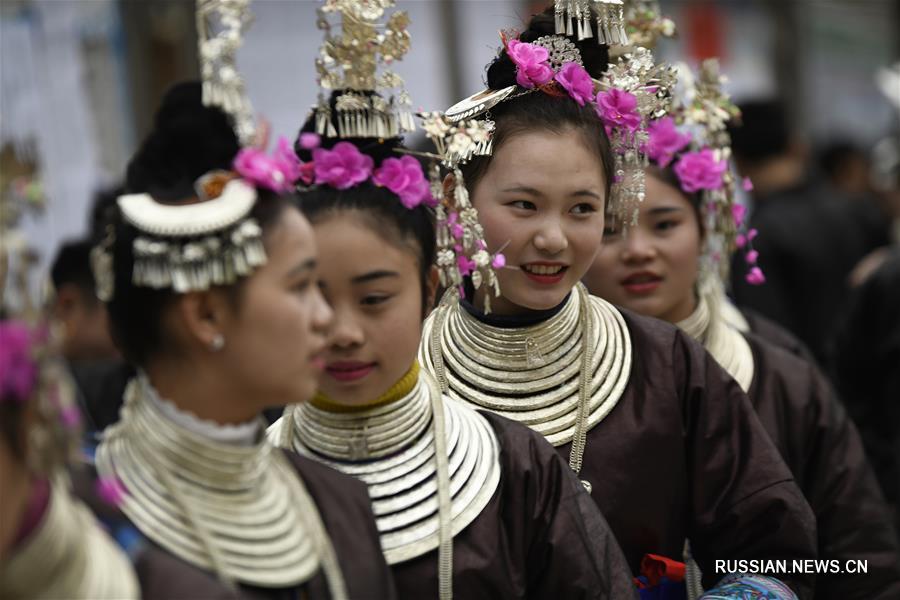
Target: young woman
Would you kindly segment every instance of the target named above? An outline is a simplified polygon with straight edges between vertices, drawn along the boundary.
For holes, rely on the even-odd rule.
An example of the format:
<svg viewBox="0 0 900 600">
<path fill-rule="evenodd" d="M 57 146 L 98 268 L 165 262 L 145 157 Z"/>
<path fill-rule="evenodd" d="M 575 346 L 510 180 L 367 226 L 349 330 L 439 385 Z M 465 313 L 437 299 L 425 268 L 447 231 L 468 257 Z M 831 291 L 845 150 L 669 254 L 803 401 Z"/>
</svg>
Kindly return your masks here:
<svg viewBox="0 0 900 600">
<path fill-rule="evenodd" d="M 491 251 L 504 247 L 507 267 L 499 272 L 501 298 L 491 298 L 492 314 L 483 311 L 484 294 L 476 293 L 457 300 L 452 289 L 426 323 L 419 355 L 424 368 L 434 373 L 450 397 L 525 423 L 545 436 L 585 482 L 609 522 L 635 574 L 647 553 L 678 559 L 688 538 L 703 572 L 704 585 L 724 595 L 739 589 L 763 588 L 774 597 L 794 597 L 786 585 L 773 578 L 747 577 L 740 573 L 724 578 L 714 559 L 815 557 L 815 534 L 812 513 L 739 387 L 697 343 L 671 326 L 618 309 L 588 294 L 579 283 L 599 251 L 613 173 L 608 141 L 598 114 L 599 109 L 610 128 L 629 125 L 636 106 L 622 92 L 600 96 L 604 108 L 590 104 L 562 72 L 573 67 L 550 67 L 558 84 L 536 85 L 529 79 L 548 65 L 542 52 L 518 44 L 550 40 L 549 47 L 569 47 L 557 36 L 551 14 L 534 17 L 526 31 L 488 69 L 488 86 L 504 98 L 488 107 L 494 126 L 492 155 L 474 157 L 464 167 L 465 183 Z M 600 74 L 608 60 L 594 40 L 574 43 L 588 72 Z M 802 596 L 809 596 L 813 578 L 802 573 L 778 575 Z M 479 107 L 472 101 L 465 117 L 477 119 Z"/>
<path fill-rule="evenodd" d="M 539 435 L 522 426 L 493 415 L 482 414 L 442 396 L 433 378 L 419 368 L 416 358 L 423 319 L 434 299 L 436 280 L 434 269 L 435 235 L 429 185 L 417 160 L 397 153 L 399 140 L 353 139 L 353 143 L 332 138 L 311 153 L 299 147 L 299 154 L 316 168 L 318 184 L 300 194 L 300 208 L 313 225 L 320 254 L 320 286 L 336 317 L 324 356 L 326 371 L 314 400 L 288 408 L 269 433 L 275 442 L 360 479 L 368 485 L 385 556 L 393 571 L 400 598 L 545 598 L 625 598 L 635 595 L 630 572 L 602 516 L 563 461 Z M 356 184 L 348 187 L 341 181 L 324 182 L 328 163 L 363 164 Z"/>
<path fill-rule="evenodd" d="M 107 236 L 95 253 L 99 291 L 107 303 L 113 335 L 124 356 L 141 369 L 128 388 L 120 421 L 105 431 L 96 455 L 97 470 L 107 484 L 121 486 L 120 511 L 145 540 L 135 559 L 144 597 L 337 598 L 394 596 L 393 586 L 381 553 L 365 488 L 355 480 L 268 444 L 261 414 L 265 408 L 309 399 L 316 389 L 326 331 L 333 316 L 316 286 L 318 252 L 311 228 L 284 192 L 294 175 L 280 158 L 242 152 L 233 164 L 243 178 L 219 170 L 193 184 L 197 174 L 229 166 L 239 148 L 228 121 L 220 110 L 201 106 L 199 85 L 177 89 L 163 105 L 154 130 L 129 167 L 131 195 L 121 197 Z"/>
<path fill-rule="evenodd" d="M 817 576 L 816 598 L 892 598 L 900 595 L 900 554 L 891 529 L 885 526 L 889 514 L 856 430 L 822 374 L 813 364 L 752 334 L 743 334 L 730 326 L 723 308 L 725 300 L 711 250 L 719 239 L 727 250 L 733 230 L 731 183 L 718 167 L 728 164 L 724 159 L 704 161 L 715 147 L 713 131 L 695 126 L 683 134 L 670 118 L 651 131 L 650 153 L 663 168 L 655 167 L 647 171 L 647 195 L 640 208 L 639 223 L 626 232 L 607 227 L 603 245 L 584 281 L 591 292 L 617 305 L 674 323 L 705 345 L 707 349 L 747 392 L 763 425 L 774 442 L 817 517 L 819 559 L 845 562 L 866 556 L 867 572 L 828 572 Z M 684 145 L 673 153 L 654 154 L 654 150 L 680 138 Z M 701 100 L 714 86 L 699 87 L 694 97 Z M 696 118 L 696 107 L 685 119 Z"/>
</svg>

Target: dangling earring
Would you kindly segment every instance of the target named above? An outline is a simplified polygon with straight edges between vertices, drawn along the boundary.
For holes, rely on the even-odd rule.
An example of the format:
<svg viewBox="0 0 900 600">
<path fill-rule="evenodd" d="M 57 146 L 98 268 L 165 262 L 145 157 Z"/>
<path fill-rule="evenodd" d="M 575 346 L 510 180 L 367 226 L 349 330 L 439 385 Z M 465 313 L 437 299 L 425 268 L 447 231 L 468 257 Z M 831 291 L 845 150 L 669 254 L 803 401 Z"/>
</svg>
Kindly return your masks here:
<svg viewBox="0 0 900 600">
<path fill-rule="evenodd" d="M 225 337 L 220 333 L 214 336 L 210 344 L 211 350 L 215 352 L 221 351 L 225 345 Z"/>
</svg>

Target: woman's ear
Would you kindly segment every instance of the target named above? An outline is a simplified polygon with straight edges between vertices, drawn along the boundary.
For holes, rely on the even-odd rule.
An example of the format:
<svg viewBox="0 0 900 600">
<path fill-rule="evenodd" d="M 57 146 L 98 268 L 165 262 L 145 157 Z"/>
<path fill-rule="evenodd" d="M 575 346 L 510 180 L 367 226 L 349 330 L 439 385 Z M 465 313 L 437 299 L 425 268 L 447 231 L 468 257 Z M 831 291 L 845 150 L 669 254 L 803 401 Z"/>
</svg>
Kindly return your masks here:
<svg viewBox="0 0 900 600">
<path fill-rule="evenodd" d="M 452 203 L 454 200 L 454 192 L 456 184 L 456 179 L 454 173 L 451 172 L 446 175 L 442 182 L 443 190 L 444 200 Z"/>
<path fill-rule="evenodd" d="M 187 343 L 191 346 L 199 346 L 208 350 L 217 351 L 223 347 L 227 325 L 232 310 L 224 293 L 219 290 L 209 290 L 198 292 L 192 292 L 181 295 L 177 300 L 176 317 Z"/>
</svg>

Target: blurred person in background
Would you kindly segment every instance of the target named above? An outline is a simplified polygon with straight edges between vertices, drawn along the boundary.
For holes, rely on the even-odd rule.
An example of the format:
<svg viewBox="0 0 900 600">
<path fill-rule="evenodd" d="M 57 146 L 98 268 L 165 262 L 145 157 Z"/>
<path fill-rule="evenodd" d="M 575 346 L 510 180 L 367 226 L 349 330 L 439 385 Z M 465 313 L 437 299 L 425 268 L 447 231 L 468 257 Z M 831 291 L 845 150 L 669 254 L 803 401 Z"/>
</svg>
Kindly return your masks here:
<svg viewBox="0 0 900 600">
<path fill-rule="evenodd" d="M 741 106 L 742 125 L 731 129 L 735 159 L 741 175 L 748 176 L 753 182 L 753 205 L 749 225 L 760 232 L 754 243 L 759 253 L 759 266 L 766 275 L 766 285 L 754 287 L 732 271 L 732 289 L 736 303 L 751 313 L 758 312 L 790 330 L 806 344 L 820 362 L 824 360 L 835 320 L 845 307 L 849 296 L 848 278 L 859 261 L 873 250 L 887 243 L 887 224 L 879 235 L 873 235 L 869 221 L 860 210 L 860 204 L 847 201 L 831 189 L 808 165 L 806 149 L 793 132 L 783 105 L 777 100 L 749 102 Z"/>
<path fill-rule="evenodd" d="M 117 421 L 123 393 L 128 380 L 134 375 L 133 368 L 123 361 L 110 336 L 106 309 L 95 295 L 95 282 L 90 263 L 91 239 L 83 239 L 62 244 L 51 267 L 51 277 L 55 293 L 52 303 L 53 318 L 60 325 L 61 353 L 76 384 L 76 398 L 82 413 L 85 433 L 90 436 Z M 103 193 L 98 198 L 97 206 L 102 204 Z"/>
<path fill-rule="evenodd" d="M 0 487 L 3 495 L 0 504 L 0 598 L 138 598 L 139 594 L 136 578 L 127 558 L 85 507 L 73 495 L 66 472 L 73 462 L 80 428 L 68 378 L 58 361 L 44 324 L 35 325 L 23 320 L 5 319 L 0 322 Z"/>
<path fill-rule="evenodd" d="M 54 301 L 54 312 L 62 327 L 62 354 L 71 363 L 75 363 L 112 360 L 118 358 L 119 354 L 109 335 L 106 313 L 102 304 L 97 298 L 94 291 L 94 280 L 90 266 L 91 241 L 84 239 L 63 244 L 57 254 L 51 269 L 51 277 L 56 294 Z"/>
<path fill-rule="evenodd" d="M 900 261 L 900 249 L 894 248 L 880 267 L 854 292 L 850 306 L 838 330 L 832 363 L 834 378 L 850 414 L 856 422 L 862 437 L 865 449 L 893 512 L 893 524 L 900 533 L 900 369 Z"/>
<path fill-rule="evenodd" d="M 872 192 L 871 179 L 871 163 L 866 153 L 850 140 L 840 139 L 829 142 L 818 151 L 818 166 L 828 182 L 832 187 L 853 199 L 859 199 L 870 196 Z"/>
</svg>

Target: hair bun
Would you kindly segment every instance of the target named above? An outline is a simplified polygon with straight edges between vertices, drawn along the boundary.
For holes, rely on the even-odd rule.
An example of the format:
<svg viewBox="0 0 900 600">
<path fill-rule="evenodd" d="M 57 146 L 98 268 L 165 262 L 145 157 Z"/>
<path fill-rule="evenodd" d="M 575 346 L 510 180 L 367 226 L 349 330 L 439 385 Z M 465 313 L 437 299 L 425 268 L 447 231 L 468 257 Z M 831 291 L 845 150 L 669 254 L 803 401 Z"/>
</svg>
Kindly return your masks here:
<svg viewBox="0 0 900 600">
<path fill-rule="evenodd" d="M 229 169 L 240 148 L 231 118 L 219 108 L 204 106 L 202 102 L 202 87 L 198 81 L 178 83 L 166 93 L 154 119 L 154 128 L 130 162 L 127 169 L 127 188 L 130 193 L 148 193 L 161 200 L 181 199 L 193 193 L 193 184 L 202 175 L 215 169 Z"/>
<path fill-rule="evenodd" d="M 608 46 L 598 43 L 596 37 L 579 40 L 572 36 L 565 36 L 577 46 L 585 68 L 592 77 L 599 78 L 608 69 L 609 57 Z M 487 68 L 487 86 L 493 90 L 499 90 L 516 84 L 516 67 L 503 48 Z M 551 6 L 540 13 L 533 15 L 529 22 L 527 28 L 516 38 L 522 42 L 531 43 L 544 36 L 557 35 L 555 27 L 555 9 Z"/>
</svg>

